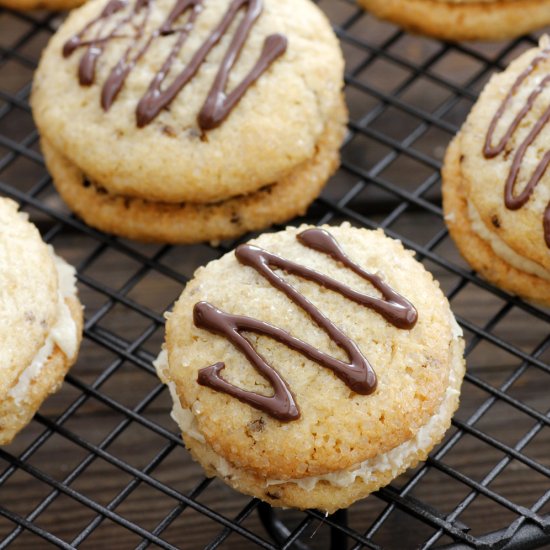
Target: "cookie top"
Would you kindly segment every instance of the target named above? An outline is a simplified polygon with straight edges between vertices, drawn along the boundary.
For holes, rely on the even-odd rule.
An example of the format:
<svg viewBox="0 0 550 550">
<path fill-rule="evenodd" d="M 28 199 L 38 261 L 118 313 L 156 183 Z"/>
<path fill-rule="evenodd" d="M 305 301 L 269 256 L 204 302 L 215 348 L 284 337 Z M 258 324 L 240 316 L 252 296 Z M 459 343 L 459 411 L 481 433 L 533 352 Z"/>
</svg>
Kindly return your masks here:
<svg viewBox="0 0 550 550">
<path fill-rule="evenodd" d="M 309 0 L 93 0 L 71 14 L 45 49 L 34 83 L 32 102 L 34 116 L 42 134 L 95 182 L 116 194 L 170 202 L 210 202 L 250 192 L 277 181 L 315 154 L 315 147 L 335 110 L 340 108 L 340 95 L 343 82 L 343 60 L 338 43 L 324 14 Z"/>
<path fill-rule="evenodd" d="M 460 134 L 461 164 L 466 194 L 468 198 L 471 217 L 480 219 L 489 232 L 495 235 L 517 254 L 549 271 L 550 266 L 550 147 L 550 47 L 547 40 L 543 40 L 540 47 L 529 50 L 512 63 L 504 72 L 492 77 L 471 112 Z"/>
<path fill-rule="evenodd" d="M 10 200 L 2 198 L 0 202 L 0 362 L 0 395 L 4 395 L 17 379 L 22 371 L 29 365 L 43 344 L 57 318 L 58 308 L 58 277 L 52 256 L 47 246 L 41 239 L 39 232 L 27 219 L 26 215 L 19 213 L 17 204 Z"/>
<path fill-rule="evenodd" d="M 295 479 L 342 470 L 385 452 L 410 439 L 438 411 L 448 384 L 453 340 L 456 326 L 447 301 L 432 277 L 398 241 L 391 240 L 382 233 L 344 226 L 323 228 L 328 234 L 307 226 L 264 235 L 238 251 L 239 261 L 234 251 L 198 270 L 168 318 L 166 344 L 169 366 L 164 376 L 174 384 L 183 407 L 193 412 L 199 436 L 233 466 L 273 479 Z M 246 341 L 237 348 L 220 327 L 234 321 L 235 314 L 273 325 L 276 330 L 272 338 L 244 323 L 240 331 L 264 361 L 279 373 L 296 405 L 281 408 L 287 416 L 283 419 L 208 385 L 204 378 L 216 370 L 224 381 L 240 389 L 267 396 L 275 394 L 272 386 L 248 361 L 255 353 L 245 356 Z M 262 275 L 257 269 L 257 247 L 301 266 L 288 268 L 272 257 L 266 262 L 273 267 Z M 304 308 L 268 281 L 278 276 L 312 304 Z M 352 359 L 356 366 L 364 359 L 370 363 L 376 379 L 365 369 L 351 373 L 341 366 Z M 338 284 L 314 282 L 308 268 L 334 280 Z M 356 271 L 336 258 L 335 246 L 360 270 Z M 360 269 L 380 276 L 376 288 Z M 378 312 L 365 304 L 380 297 L 383 288 L 387 300 L 374 300 Z M 230 318 L 211 315 L 212 307 L 229 314 Z M 321 324 L 317 324 L 311 315 L 322 315 Z M 327 320 L 334 328 L 320 328 Z M 329 240 L 319 246 L 320 236 Z"/>
</svg>

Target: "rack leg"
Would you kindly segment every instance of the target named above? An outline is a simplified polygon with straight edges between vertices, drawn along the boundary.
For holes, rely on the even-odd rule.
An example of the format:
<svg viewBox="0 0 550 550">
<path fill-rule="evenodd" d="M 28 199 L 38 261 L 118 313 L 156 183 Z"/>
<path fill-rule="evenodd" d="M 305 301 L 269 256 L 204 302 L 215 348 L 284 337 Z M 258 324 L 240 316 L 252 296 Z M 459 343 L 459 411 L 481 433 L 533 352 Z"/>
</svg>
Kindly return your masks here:
<svg viewBox="0 0 550 550">
<path fill-rule="evenodd" d="M 331 550 L 347 550 L 348 545 L 347 536 L 343 531 L 337 528 L 331 527 Z M 339 525 L 346 527 L 348 522 L 348 514 L 346 509 L 339 510 L 330 517 L 333 521 Z"/>
</svg>

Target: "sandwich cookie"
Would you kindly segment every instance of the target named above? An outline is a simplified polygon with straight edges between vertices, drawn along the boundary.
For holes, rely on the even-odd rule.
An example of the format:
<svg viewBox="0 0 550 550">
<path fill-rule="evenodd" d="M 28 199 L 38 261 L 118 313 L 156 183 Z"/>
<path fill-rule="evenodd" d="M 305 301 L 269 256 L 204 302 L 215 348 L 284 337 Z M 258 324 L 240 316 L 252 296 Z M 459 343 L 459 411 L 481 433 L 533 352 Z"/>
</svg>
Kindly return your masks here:
<svg viewBox="0 0 550 550">
<path fill-rule="evenodd" d="M 344 62 L 337 40 L 324 14 L 309 0 L 94 0 L 72 13 L 47 46 L 34 79 L 32 105 L 47 163 L 59 191 L 69 206 L 90 225 L 121 236 L 144 240 L 185 243 L 231 237 L 303 214 L 339 163 L 339 147 L 343 139 L 347 115 L 342 95 Z"/>
<path fill-rule="evenodd" d="M 300 227 L 262 236 L 198 270 L 168 317 L 165 347 L 155 364 L 160 378 L 168 385 L 174 401 L 172 416 L 178 424 L 187 447 L 209 476 L 217 476 L 235 489 L 280 507 L 315 508 L 332 512 L 368 495 L 423 459 L 442 438 L 457 407 L 464 370 L 462 334 L 437 283 L 401 244 L 380 232 L 353 228 L 347 223 L 339 227 Z"/>
<path fill-rule="evenodd" d="M 550 162 L 550 45 L 545 37 L 539 47 L 529 50 L 512 63 L 505 72 L 492 76 L 461 130 L 448 148 L 443 169 L 443 193 L 445 217 L 451 235 L 463 256 L 480 275 L 501 288 L 526 299 L 550 305 Z"/>
<path fill-rule="evenodd" d="M 47 396 L 59 389 L 67 372 L 76 360 L 82 334 L 82 307 L 77 297 L 74 269 L 54 253 L 52 248 L 42 241 L 38 231 L 28 220 L 26 215 L 18 212 L 18 205 L 10 200 L 1 198 L 0 203 L 0 308 L 0 356 L 1 360 L 0 379 L 0 444 L 8 444 L 20 430 L 26 426 Z"/>
</svg>

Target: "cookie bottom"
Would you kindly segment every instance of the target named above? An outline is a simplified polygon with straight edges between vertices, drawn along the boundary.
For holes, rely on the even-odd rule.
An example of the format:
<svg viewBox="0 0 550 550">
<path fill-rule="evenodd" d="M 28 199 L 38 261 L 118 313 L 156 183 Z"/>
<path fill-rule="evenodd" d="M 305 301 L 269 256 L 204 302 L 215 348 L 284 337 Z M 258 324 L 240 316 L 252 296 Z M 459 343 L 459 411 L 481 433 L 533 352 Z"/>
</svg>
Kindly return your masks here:
<svg viewBox="0 0 550 550">
<path fill-rule="evenodd" d="M 13 440 L 17 433 L 23 429 L 32 419 L 44 400 L 51 394 L 56 392 L 62 384 L 65 376 L 76 360 L 77 353 L 73 359 L 69 359 L 57 345 L 52 354 L 40 371 L 40 375 L 31 381 L 27 392 L 24 397 L 16 402 L 9 394 L 0 404 L 0 445 L 7 445 Z M 79 346 L 82 332 L 83 318 L 82 307 L 77 297 L 65 297 L 65 302 L 76 325 Z"/>
<path fill-rule="evenodd" d="M 42 148 L 47 165 L 59 193 L 71 209 L 88 224 L 103 231 L 135 240 L 184 244 L 218 240 L 237 237 L 249 231 L 259 230 L 276 223 L 283 223 L 296 216 L 304 214 L 311 203 L 318 195 L 339 164 L 339 149 L 344 136 L 347 112 L 342 100 L 318 143 L 315 158 L 300 165 L 282 180 L 248 195 L 240 196 L 216 203 L 201 204 L 187 203 L 162 203 L 114 195 L 89 183 L 81 170 L 55 149 L 47 139 L 42 138 Z"/>
<path fill-rule="evenodd" d="M 460 164 L 460 144 L 456 138 L 448 148 L 442 173 L 443 181 L 443 205 L 446 223 L 450 233 L 461 254 L 476 272 L 493 284 L 515 295 L 550 306 L 550 281 L 541 278 L 518 269 L 496 255 L 491 246 L 473 231 L 468 213 L 468 206 L 466 197 L 463 192 L 464 189 Z"/>
<path fill-rule="evenodd" d="M 341 508 L 345 508 L 391 482 L 397 476 L 426 459 L 429 453 L 443 438 L 450 425 L 452 416 L 458 407 L 460 389 L 465 370 L 465 363 L 463 357 L 464 340 L 457 338 L 451 344 L 450 359 L 452 363 L 448 390 L 437 414 L 433 416 L 428 430 L 408 445 L 408 442 L 391 451 L 368 462 L 368 476 L 358 477 L 348 483 L 334 483 L 326 479 L 308 479 L 284 482 L 262 479 L 245 471 L 232 467 L 218 455 L 205 443 L 187 433 L 182 434 L 186 444 L 194 459 L 200 463 L 210 477 L 220 477 L 226 483 L 238 491 L 258 498 L 276 507 L 290 507 L 302 509 L 313 508 L 332 513 Z M 389 455 L 397 450 L 398 460 Z M 345 478 L 350 476 L 344 471 Z"/>
<path fill-rule="evenodd" d="M 451 41 L 468 40 L 497 40 L 516 37 L 542 27 L 550 23 L 550 2 L 546 0 L 503 0 L 491 2 L 443 2 L 435 0 L 358 0 L 359 4 L 376 16 L 393 22 L 413 32 Z"/>
</svg>

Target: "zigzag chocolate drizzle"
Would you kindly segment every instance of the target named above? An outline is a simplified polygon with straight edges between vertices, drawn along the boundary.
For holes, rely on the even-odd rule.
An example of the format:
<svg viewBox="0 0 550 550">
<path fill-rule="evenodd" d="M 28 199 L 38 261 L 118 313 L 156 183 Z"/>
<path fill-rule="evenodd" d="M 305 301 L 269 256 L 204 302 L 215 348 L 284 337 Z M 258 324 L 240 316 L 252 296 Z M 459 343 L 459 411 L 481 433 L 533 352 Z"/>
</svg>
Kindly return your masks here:
<svg viewBox="0 0 550 550">
<path fill-rule="evenodd" d="M 522 122 L 533 107 L 537 99 L 550 83 L 550 74 L 545 76 L 529 96 L 527 101 L 508 127 L 503 136 L 496 146 L 492 145 L 494 134 L 497 126 L 511 100 L 524 82 L 541 63 L 549 59 L 550 55 L 550 48 L 546 48 L 533 59 L 529 65 L 518 77 L 501 104 L 491 122 L 485 141 L 483 153 L 486 159 L 490 159 L 500 155 L 505 149 L 510 140 Z M 550 120 L 550 105 L 532 128 L 515 153 L 505 187 L 505 206 L 511 210 L 517 210 L 523 207 L 528 201 L 538 183 L 540 182 L 550 163 L 550 149 L 545 153 L 522 192 L 518 195 L 514 196 L 514 189 L 526 152 Z M 543 230 L 546 244 L 550 249 L 550 202 L 546 208 L 543 218 Z"/>
<path fill-rule="evenodd" d="M 276 268 L 323 286 L 375 311 L 396 327 L 402 329 L 412 329 L 417 322 L 417 311 L 409 301 L 395 291 L 379 277 L 366 271 L 347 257 L 334 237 L 324 229 L 309 229 L 296 236 L 304 246 L 330 256 L 369 282 L 383 295 L 382 299 L 360 293 L 330 277 L 252 245 L 240 245 L 235 252 L 238 262 L 253 268 L 272 285 L 305 311 L 312 319 L 348 355 L 349 363 L 337 359 L 319 350 L 279 328 L 265 322 L 248 317 L 226 313 L 205 302 L 198 302 L 194 308 L 194 322 L 196 326 L 224 336 L 247 357 L 256 370 L 270 382 L 274 391 L 273 396 L 267 396 L 240 389 L 227 381 L 219 374 L 226 366 L 220 362 L 200 370 L 198 376 L 198 383 L 230 395 L 282 421 L 291 421 L 300 418 L 300 413 L 294 397 L 286 382 L 273 367 L 269 365 L 241 333 L 247 331 L 268 336 L 296 351 L 322 366 L 331 370 L 352 390 L 361 395 L 368 395 L 376 389 L 377 379 L 374 370 L 355 342 L 351 339 L 303 295 L 273 270 Z"/>
<path fill-rule="evenodd" d="M 77 48 L 86 48 L 79 64 L 78 76 L 81 85 L 90 85 L 94 83 L 97 63 L 110 40 L 131 38 L 132 41 L 103 84 L 101 95 L 101 105 L 105 112 L 109 110 L 122 88 L 129 74 L 155 41 L 171 35 L 178 35 L 176 40 L 158 72 L 154 76 L 136 109 L 137 127 L 147 126 L 164 109 L 168 107 L 183 88 L 194 78 L 213 48 L 218 44 L 242 9 L 246 10 L 221 63 L 216 77 L 198 116 L 199 127 L 204 131 L 218 127 L 225 119 L 251 86 L 287 48 L 287 39 L 281 34 L 272 34 L 265 39 L 262 51 L 255 65 L 240 83 L 229 93 L 225 92 L 229 77 L 253 26 L 263 11 L 262 0 L 232 0 L 221 21 L 195 53 L 185 68 L 174 77 L 171 83 L 164 86 L 175 62 L 204 7 L 205 0 L 178 0 L 164 22 L 147 37 L 145 34 L 154 0 L 136 0 L 128 15 L 122 17 L 109 28 L 112 17 L 128 7 L 127 0 L 110 0 L 102 12 L 79 32 L 66 42 L 63 49 L 63 56 L 68 58 Z M 187 22 L 178 28 L 175 23 L 189 11 Z"/>
</svg>

